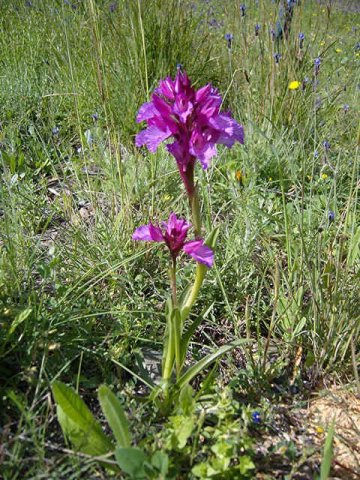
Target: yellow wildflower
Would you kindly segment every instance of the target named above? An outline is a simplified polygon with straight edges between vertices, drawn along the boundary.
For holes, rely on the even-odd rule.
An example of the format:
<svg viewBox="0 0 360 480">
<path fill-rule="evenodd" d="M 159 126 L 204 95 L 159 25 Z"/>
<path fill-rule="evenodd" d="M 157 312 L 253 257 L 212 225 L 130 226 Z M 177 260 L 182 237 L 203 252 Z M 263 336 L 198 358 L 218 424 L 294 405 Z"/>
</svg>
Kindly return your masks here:
<svg viewBox="0 0 360 480">
<path fill-rule="evenodd" d="M 337 53 L 341 53 L 342 51 L 342 49 L 338 48 L 336 48 L 335 51 Z"/>
<path fill-rule="evenodd" d="M 240 183 L 238 184 L 243 185 L 244 177 L 244 175 L 241 170 L 237 170 L 235 174 L 236 180 Z"/>
<path fill-rule="evenodd" d="M 325 45 L 325 41 L 321 41 L 320 44 L 320 46 L 324 46 Z"/>
<path fill-rule="evenodd" d="M 291 81 L 289 84 L 288 88 L 291 90 L 295 90 L 299 87 L 301 83 L 298 81 Z"/>
<path fill-rule="evenodd" d="M 329 176 L 325 173 L 322 173 L 321 176 L 322 180 L 326 180 L 328 177 Z"/>
<path fill-rule="evenodd" d="M 320 434 L 324 433 L 324 429 L 320 426 L 316 426 L 316 431 L 319 435 Z"/>
</svg>

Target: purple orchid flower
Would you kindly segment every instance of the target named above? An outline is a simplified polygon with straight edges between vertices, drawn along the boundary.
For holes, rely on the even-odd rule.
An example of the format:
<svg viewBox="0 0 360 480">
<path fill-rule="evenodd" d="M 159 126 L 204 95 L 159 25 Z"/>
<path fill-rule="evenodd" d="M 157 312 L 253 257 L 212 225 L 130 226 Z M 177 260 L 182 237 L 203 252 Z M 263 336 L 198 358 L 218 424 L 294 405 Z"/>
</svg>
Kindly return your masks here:
<svg viewBox="0 0 360 480">
<path fill-rule="evenodd" d="M 187 233 L 191 225 L 183 219 L 178 219 L 175 213 L 171 213 L 168 222 L 162 222 L 161 227 L 153 225 L 152 223 L 138 227 L 132 236 L 133 240 L 160 242 L 164 242 L 169 249 L 172 257 L 174 260 L 178 256 L 181 250 L 192 257 L 197 261 L 205 265 L 210 268 L 213 264 L 214 260 L 214 254 L 211 248 L 204 244 L 204 239 L 198 239 L 186 242 Z"/>
<path fill-rule="evenodd" d="M 197 158 L 204 169 L 208 168 L 211 158 L 217 154 L 216 144 L 223 144 L 231 148 L 236 141 L 244 144 L 244 136 L 243 127 L 234 120 L 229 113 L 219 113 L 222 100 L 217 90 L 208 84 L 198 90 L 194 89 L 185 71 L 178 69 L 175 81 L 168 77 L 160 82 L 159 86 L 152 95 L 152 100 L 140 107 L 137 117 L 137 122 L 145 121 L 148 127 L 136 135 L 136 147 L 146 145 L 150 152 L 155 152 L 161 143 L 171 137 L 175 141 L 167 145 L 168 151 L 175 157 L 180 174 L 190 197 L 194 194 L 194 166 Z"/>
</svg>

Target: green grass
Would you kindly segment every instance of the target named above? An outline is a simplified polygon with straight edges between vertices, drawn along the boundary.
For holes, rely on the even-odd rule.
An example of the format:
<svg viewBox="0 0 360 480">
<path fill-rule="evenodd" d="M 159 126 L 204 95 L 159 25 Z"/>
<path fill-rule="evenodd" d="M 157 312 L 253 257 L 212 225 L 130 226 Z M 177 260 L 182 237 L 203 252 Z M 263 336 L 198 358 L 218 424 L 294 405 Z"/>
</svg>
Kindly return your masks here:
<svg viewBox="0 0 360 480">
<path fill-rule="evenodd" d="M 215 456 L 207 445 L 206 427 L 198 422 L 190 444 L 181 449 L 172 439 L 178 428 L 169 420 L 163 434 L 152 406 L 136 400 L 139 383 L 118 364 L 136 371 L 135 353 L 146 349 L 161 350 L 164 327 L 163 308 L 168 289 L 166 256 L 159 247 L 146 248 L 130 240 L 135 227 L 151 219 L 162 220 L 172 211 L 188 216 L 188 207 L 175 164 L 162 146 L 156 154 L 134 149 L 134 136 L 140 127 L 135 122 L 136 111 L 163 77 L 176 74 L 176 63 L 182 63 L 198 87 L 210 81 L 223 95 L 224 105 L 245 127 L 246 143 L 229 150 L 221 149 L 208 172 L 197 169 L 206 229 L 220 225 L 216 265 L 209 273 L 196 308 L 198 313 L 211 306 L 191 350 L 197 359 L 203 349 L 248 336 L 255 345 L 241 352 L 242 361 L 230 356 L 215 372 L 215 382 L 222 387 L 232 378 L 229 389 L 209 386 L 217 411 L 219 443 L 229 430 L 234 447 L 251 452 L 254 436 L 248 419 L 252 408 L 265 409 L 264 397 L 275 403 L 272 384 L 279 382 L 285 392 L 294 381 L 304 398 L 328 380 L 360 390 L 357 369 L 359 362 L 359 262 L 360 236 L 358 198 L 359 176 L 359 53 L 354 48 L 359 39 L 359 14 L 327 9 L 314 2 L 303 1 L 295 9 L 289 41 L 272 42 L 270 33 L 278 14 L 278 6 L 267 0 L 248 2 L 247 17 L 240 17 L 239 2 L 179 2 L 175 0 L 119 0 L 113 13 L 109 1 L 73 1 L 76 9 L 61 1 L 33 1 L 31 8 L 21 1 L 0 3 L 0 152 L 2 180 L 0 184 L 0 470 L 4 478 L 107 478 L 103 470 L 90 460 L 68 454 L 57 425 L 50 386 L 55 378 L 77 387 L 90 405 L 97 387 L 105 381 L 123 394 L 137 444 L 152 453 L 157 447 L 166 450 L 183 478 L 191 478 L 191 468 Z M 180 265 L 179 284 L 185 286 L 194 270 L 184 260 Z M 322 61 L 317 86 L 312 87 L 314 59 L 320 55 Z M 306 90 L 289 91 L 288 82 L 307 78 Z M 232 50 L 228 52 L 224 33 L 234 33 Z M 300 30 L 306 34 L 303 50 L 299 51 L 297 37 Z M 240 438 L 232 424 L 243 421 Z M 255 22 L 261 25 L 260 36 L 254 36 Z M 272 56 L 277 52 L 282 53 L 278 66 Z M 324 150 L 323 141 L 330 141 L 330 151 Z M 219 27 L 208 25 L 215 16 Z M 294 367 L 298 354 L 302 357 L 298 368 Z M 336 215 L 329 223 L 329 211 Z M 237 405 L 238 396 L 246 403 Z"/>
</svg>

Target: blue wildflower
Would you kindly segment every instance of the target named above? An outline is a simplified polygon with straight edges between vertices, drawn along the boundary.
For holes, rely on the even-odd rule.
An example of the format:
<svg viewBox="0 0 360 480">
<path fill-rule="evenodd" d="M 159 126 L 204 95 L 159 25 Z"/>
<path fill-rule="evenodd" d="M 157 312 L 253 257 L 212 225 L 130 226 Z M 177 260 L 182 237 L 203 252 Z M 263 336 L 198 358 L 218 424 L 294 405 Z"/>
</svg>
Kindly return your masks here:
<svg viewBox="0 0 360 480">
<path fill-rule="evenodd" d="M 233 35 L 230 33 L 226 33 L 224 37 L 227 42 L 228 49 L 231 50 L 232 45 Z"/>
<path fill-rule="evenodd" d="M 326 140 L 326 141 L 323 142 L 323 146 L 326 152 L 330 150 L 330 142 Z"/>
<path fill-rule="evenodd" d="M 345 104 L 344 103 L 343 108 L 344 113 L 347 113 L 349 111 L 350 107 L 348 104 Z"/>
<path fill-rule="evenodd" d="M 309 82 L 309 78 L 307 77 L 305 77 L 302 82 L 302 91 L 305 91 L 306 87 Z"/>
<path fill-rule="evenodd" d="M 245 17 L 246 13 L 246 6 L 245 4 L 241 4 L 240 6 L 241 16 L 244 17 Z"/>
<path fill-rule="evenodd" d="M 281 57 L 281 54 L 279 53 L 274 53 L 273 56 L 275 60 L 276 64 L 280 64 L 279 63 Z"/>
<path fill-rule="evenodd" d="M 92 114 L 91 117 L 95 123 L 96 122 L 97 122 L 99 118 L 99 116 L 97 112 L 96 112 Z"/>
<path fill-rule="evenodd" d="M 115 12 L 116 8 L 117 8 L 117 4 L 115 3 L 111 3 L 109 6 L 109 10 L 111 13 Z"/>
<path fill-rule="evenodd" d="M 261 417 L 260 412 L 256 411 L 255 410 L 252 414 L 252 419 L 255 424 L 257 424 L 261 423 Z"/>
<path fill-rule="evenodd" d="M 299 42 L 299 48 L 302 49 L 303 47 L 304 40 L 305 38 L 305 34 L 301 32 L 300 32 L 298 36 Z"/>
<path fill-rule="evenodd" d="M 329 210 L 328 214 L 328 218 L 329 224 L 333 223 L 335 219 L 335 215 L 334 211 L 330 210 Z"/>
<path fill-rule="evenodd" d="M 53 136 L 57 136 L 58 135 L 60 130 L 58 126 L 54 126 L 56 127 L 52 128 L 52 134 Z"/>
<path fill-rule="evenodd" d="M 210 19 L 208 23 L 210 27 L 219 28 L 220 26 L 219 22 L 214 18 Z"/>
<path fill-rule="evenodd" d="M 315 58 L 314 63 L 314 75 L 317 76 L 320 70 L 321 61 L 320 57 L 316 57 L 318 58 Z"/>
<path fill-rule="evenodd" d="M 260 24 L 257 23 L 255 26 L 255 36 L 258 36 L 259 34 L 260 28 L 261 28 Z"/>
</svg>

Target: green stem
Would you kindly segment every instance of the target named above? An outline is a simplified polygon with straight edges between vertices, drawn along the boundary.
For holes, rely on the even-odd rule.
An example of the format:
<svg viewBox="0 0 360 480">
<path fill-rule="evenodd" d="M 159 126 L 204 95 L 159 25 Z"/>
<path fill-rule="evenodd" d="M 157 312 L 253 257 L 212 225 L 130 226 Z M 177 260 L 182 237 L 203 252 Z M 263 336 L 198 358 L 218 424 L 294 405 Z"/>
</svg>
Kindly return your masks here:
<svg viewBox="0 0 360 480">
<path fill-rule="evenodd" d="M 196 300 L 203 282 L 207 271 L 207 267 L 201 263 L 197 263 L 195 278 L 194 283 L 184 305 L 182 309 L 182 317 L 181 319 L 183 323 L 188 315 L 192 307 Z"/>
<path fill-rule="evenodd" d="M 177 308 L 177 296 L 176 275 L 176 257 L 172 257 L 171 262 L 169 269 L 169 273 L 171 290 L 172 300 L 172 304 L 173 308 Z"/>
<path fill-rule="evenodd" d="M 193 225 L 195 233 L 195 237 L 200 237 L 201 235 L 201 216 L 199 200 L 198 195 L 197 188 L 196 186 L 193 194 L 190 198 L 190 206 L 192 214 Z"/>
<path fill-rule="evenodd" d="M 176 256 L 172 256 L 169 272 L 172 302 L 172 307 L 167 319 L 168 335 L 168 341 L 165 361 L 163 371 L 163 379 L 167 382 L 170 380 L 174 362 L 174 357 L 175 357 L 177 376 L 179 376 L 181 371 L 181 352 L 180 348 L 181 338 L 181 327 L 180 314 L 177 307 L 177 297 L 176 274 Z"/>
</svg>

